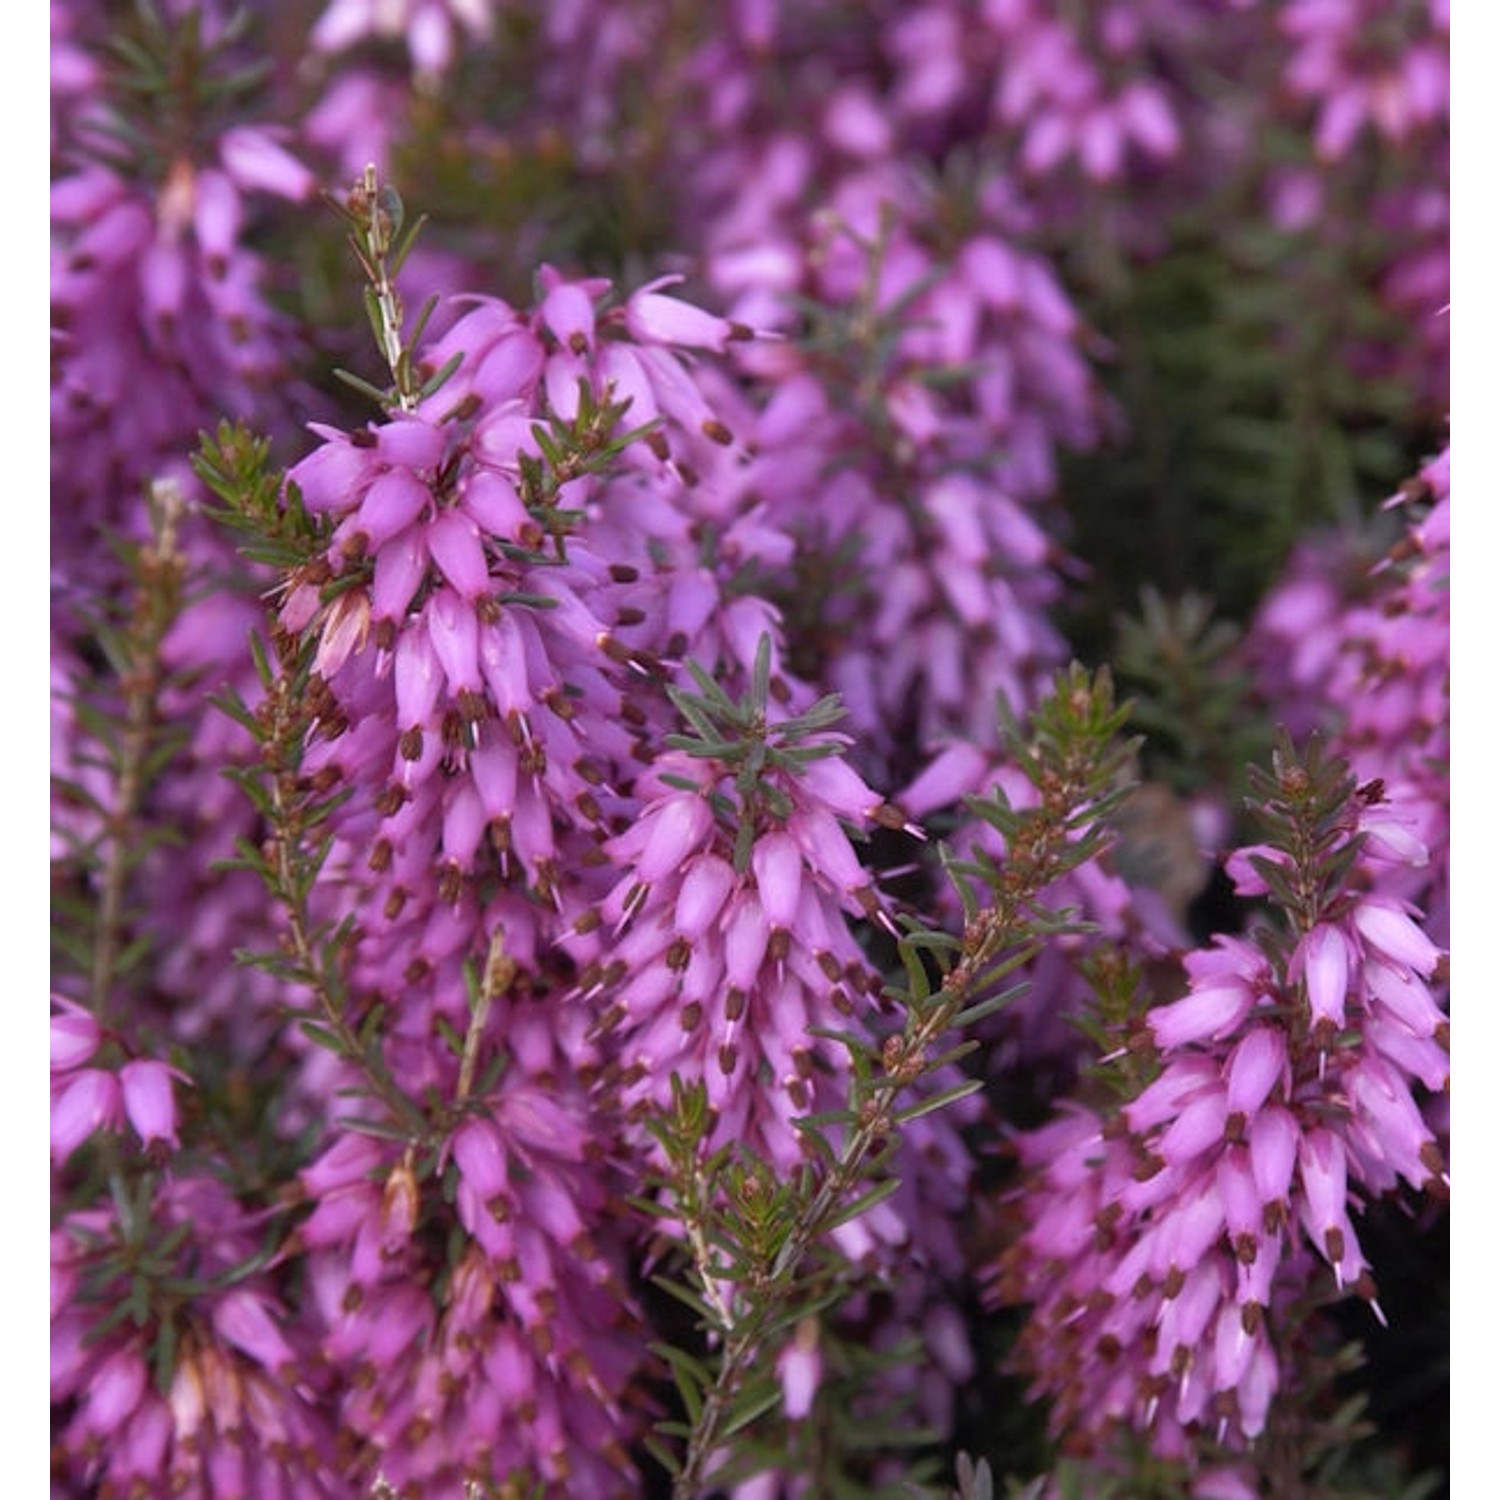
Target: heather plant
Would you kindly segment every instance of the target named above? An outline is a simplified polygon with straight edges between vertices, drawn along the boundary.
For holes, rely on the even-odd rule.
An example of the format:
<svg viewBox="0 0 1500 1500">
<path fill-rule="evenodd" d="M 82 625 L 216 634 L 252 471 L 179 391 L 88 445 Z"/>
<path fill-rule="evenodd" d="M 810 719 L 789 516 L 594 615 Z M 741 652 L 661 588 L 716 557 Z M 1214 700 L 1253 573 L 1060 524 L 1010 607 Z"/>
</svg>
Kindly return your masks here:
<svg viewBox="0 0 1500 1500">
<path fill-rule="evenodd" d="M 1446 6 L 1178 0 L 626 3 L 62 0 L 52 6 L 51 1465 L 53 1496 L 847 1498 L 1413 1495 L 1441 1490 L 1447 1449 L 1411 1392 L 1442 1392 L 1449 1068 Z"/>
<path fill-rule="evenodd" d="M 1193 1461 L 1221 1451 L 1231 1459 L 1277 1420 L 1297 1421 L 1300 1402 L 1287 1378 L 1312 1307 L 1331 1296 L 1358 1294 L 1383 1318 L 1350 1209 L 1398 1187 L 1446 1197 L 1448 1180 L 1441 1146 L 1422 1116 L 1421 1100 L 1448 1087 L 1447 1019 L 1433 996 L 1445 959 L 1399 901 L 1380 894 L 1374 869 L 1426 859 L 1421 846 L 1385 832 L 1406 822 L 1376 781 L 1358 787 L 1344 762 L 1323 759 L 1315 744 L 1304 763 L 1282 742 L 1271 774 L 1253 778 L 1266 842 L 1230 860 L 1240 893 L 1268 898 L 1279 919 L 1185 956 L 1189 990 L 1181 999 L 1115 1017 L 1124 1044 L 1095 1073 L 1117 1096 L 1101 1106 L 1081 1102 L 1017 1145 L 1024 1168 L 1037 1177 L 1019 1193 L 1025 1228 L 997 1271 L 997 1295 L 1039 1304 L 1017 1350 L 1032 1378 L 1054 1394 L 1053 1419 L 1085 1443 L 1107 1447 L 1112 1424 L 1146 1432 L 1159 1454 Z M 1272 1480 L 1284 1494 L 1299 1485 L 1307 1448 L 1292 1442 L 1293 1470 Z"/>
</svg>

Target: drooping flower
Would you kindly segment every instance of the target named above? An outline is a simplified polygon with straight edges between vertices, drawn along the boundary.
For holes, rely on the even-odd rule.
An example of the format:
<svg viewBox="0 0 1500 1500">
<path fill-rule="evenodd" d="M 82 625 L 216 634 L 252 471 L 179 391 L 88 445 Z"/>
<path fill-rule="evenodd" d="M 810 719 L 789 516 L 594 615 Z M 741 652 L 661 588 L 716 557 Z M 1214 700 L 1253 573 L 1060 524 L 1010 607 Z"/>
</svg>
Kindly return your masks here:
<svg viewBox="0 0 1500 1500">
<path fill-rule="evenodd" d="M 1093 1451 L 1105 1451 L 1118 1429 L 1141 1433 L 1163 1455 L 1191 1451 L 1190 1431 L 1212 1425 L 1220 1442 L 1245 1452 L 1265 1428 L 1273 1400 L 1297 1373 L 1283 1317 L 1307 1292 L 1321 1259 L 1334 1292 L 1361 1295 L 1384 1320 L 1355 1223 L 1361 1206 L 1399 1187 L 1446 1197 L 1444 1151 L 1420 1109 L 1427 1090 L 1447 1090 L 1448 1068 L 1427 980 L 1437 968 L 1439 952 L 1404 913 L 1374 897 L 1338 902 L 1336 894 L 1290 948 L 1261 933 L 1187 956 L 1188 994 L 1144 1017 L 1160 1071 L 1112 1120 L 1079 1105 L 1018 1142 L 1027 1181 L 1014 1200 L 1020 1230 L 996 1270 L 995 1295 L 1033 1306 L 1017 1355 L 1037 1394 L 1051 1398 L 1053 1428 Z M 1376 880 L 1391 851 L 1354 845 L 1353 887 Z M 1413 1030 L 1387 1013 L 1381 990 L 1412 996 Z M 1363 806 L 1347 783 L 1343 840 L 1358 839 Z"/>
</svg>

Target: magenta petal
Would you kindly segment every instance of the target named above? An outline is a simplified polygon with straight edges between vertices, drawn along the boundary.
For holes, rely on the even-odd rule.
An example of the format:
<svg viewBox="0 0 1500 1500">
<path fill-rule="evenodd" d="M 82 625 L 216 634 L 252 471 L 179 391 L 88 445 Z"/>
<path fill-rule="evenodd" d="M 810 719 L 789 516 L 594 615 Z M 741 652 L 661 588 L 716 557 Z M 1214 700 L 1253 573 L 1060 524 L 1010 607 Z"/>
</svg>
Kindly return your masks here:
<svg viewBox="0 0 1500 1500">
<path fill-rule="evenodd" d="M 499 474 L 481 469 L 470 476 L 460 495 L 460 507 L 486 534 L 512 541 L 519 539 L 523 530 L 531 524 L 530 515 L 513 485 Z"/>
<path fill-rule="evenodd" d="M 1292 958 L 1291 971 L 1294 975 L 1300 972 L 1305 982 L 1310 1012 L 1314 1023 L 1326 1021 L 1341 1029 L 1345 1021 L 1345 1002 L 1348 990 L 1349 948 L 1341 931 L 1325 923 L 1315 926 L 1302 940 Z"/>
<path fill-rule="evenodd" d="M 422 527 L 414 525 L 384 543 L 376 554 L 371 592 L 371 616 L 378 620 L 399 620 L 404 618 L 408 608 L 427 572 L 427 558 Z"/>
<path fill-rule="evenodd" d="M 679 299 L 642 288 L 626 301 L 624 310 L 625 326 L 633 337 L 644 344 L 671 344 L 722 351 L 730 336 L 731 328 L 727 321 Z"/>
<path fill-rule="evenodd" d="M 120 1080 L 126 1115 L 145 1144 L 161 1139 L 175 1146 L 177 1142 L 175 1127 L 175 1103 L 172 1085 L 173 1070 L 167 1064 L 147 1059 L 129 1061 L 120 1071 Z"/>
<path fill-rule="evenodd" d="M 506 1153 L 495 1125 L 484 1119 L 474 1119 L 467 1122 L 455 1133 L 452 1143 L 453 1156 L 464 1178 L 484 1202 L 508 1189 L 509 1180 Z"/>
<path fill-rule="evenodd" d="M 479 692 L 482 681 L 479 664 L 479 623 L 472 607 L 450 589 L 439 589 L 429 601 L 424 616 L 431 643 L 441 665 L 452 697 L 465 690 Z"/>
<path fill-rule="evenodd" d="M 1231 978 L 1214 983 L 1206 983 L 1195 988 L 1183 999 L 1151 1010 L 1145 1019 L 1160 1049 L 1168 1051 L 1188 1044 L 1228 1036 L 1249 1013 L 1255 994 L 1245 981 Z"/>
<path fill-rule="evenodd" d="M 1285 1075 L 1287 1064 L 1286 1040 L 1282 1031 L 1260 1025 L 1252 1029 L 1238 1042 L 1230 1056 L 1226 1070 L 1227 1097 L 1229 1112 L 1252 1116 L 1260 1109 L 1276 1085 Z"/>
<path fill-rule="evenodd" d="M 294 1352 L 283 1336 L 263 1297 L 245 1288 L 236 1288 L 218 1300 L 213 1311 L 213 1325 L 222 1339 L 250 1356 L 268 1370 L 274 1372 L 295 1364 Z"/>
<path fill-rule="evenodd" d="M 50 1018 L 50 1061 L 53 1072 L 70 1071 L 86 1062 L 99 1047 L 101 1038 L 99 1026 L 90 1015 L 79 1007 L 70 1005 L 64 1013 Z"/>
<path fill-rule="evenodd" d="M 1278 1106 L 1272 1106 L 1257 1113 L 1251 1123 L 1249 1141 L 1252 1172 L 1264 1203 L 1286 1203 L 1297 1160 L 1301 1131 L 1290 1112 Z"/>
<path fill-rule="evenodd" d="M 715 920 L 738 880 L 732 868 L 726 861 L 713 855 L 702 855 L 693 861 L 684 876 L 674 912 L 674 926 L 683 937 L 694 940 L 701 936 Z"/>
<path fill-rule="evenodd" d="M 393 470 L 375 479 L 363 497 L 357 513 L 357 528 L 368 537 L 373 550 L 397 535 L 426 512 L 431 505 L 432 497 L 427 485 L 406 470 Z"/>
<path fill-rule="evenodd" d="M 426 546 L 434 562 L 457 592 L 466 600 L 477 599 L 488 591 L 490 584 L 488 565 L 478 530 L 472 519 L 460 511 L 447 511 L 427 528 L 425 535 Z"/>
<path fill-rule="evenodd" d="M 438 661 L 429 636 L 425 630 L 412 629 L 405 632 L 397 639 L 394 672 L 398 727 L 404 730 L 425 727 L 432 715 L 441 686 L 442 679 Z"/>
<path fill-rule="evenodd" d="M 118 1080 L 115 1075 L 99 1069 L 86 1069 L 71 1080 L 53 1101 L 51 1109 L 50 1143 L 54 1160 L 63 1161 L 90 1136 L 100 1129 L 119 1129 L 120 1103 Z"/>
<path fill-rule="evenodd" d="M 1353 920 L 1355 927 L 1369 949 L 1402 969 L 1414 970 L 1425 978 L 1430 978 L 1441 952 L 1426 936 L 1409 916 L 1394 904 L 1377 898 L 1369 898 L 1355 908 Z"/>
<path fill-rule="evenodd" d="M 652 884 L 680 866 L 689 856 L 697 851 L 712 827 L 713 815 L 706 799 L 694 794 L 682 794 L 666 800 L 650 815 L 650 831 L 637 864 L 637 876 L 643 883 Z"/>
<path fill-rule="evenodd" d="M 751 857 L 761 905 L 775 927 L 790 929 L 794 926 L 800 897 L 803 868 L 802 854 L 795 841 L 786 833 L 770 833 L 757 840 Z"/>
</svg>

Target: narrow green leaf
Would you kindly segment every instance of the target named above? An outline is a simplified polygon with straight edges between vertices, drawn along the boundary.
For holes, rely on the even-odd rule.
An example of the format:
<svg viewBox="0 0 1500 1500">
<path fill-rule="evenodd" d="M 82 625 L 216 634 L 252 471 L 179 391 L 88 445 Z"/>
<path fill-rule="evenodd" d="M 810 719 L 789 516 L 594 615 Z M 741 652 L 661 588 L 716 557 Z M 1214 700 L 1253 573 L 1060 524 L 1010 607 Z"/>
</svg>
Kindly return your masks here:
<svg viewBox="0 0 1500 1500">
<path fill-rule="evenodd" d="M 334 377 L 375 403 L 384 410 L 390 406 L 390 396 L 388 392 L 380 390 L 368 381 L 359 376 L 341 368 L 336 368 L 333 372 Z"/>
<path fill-rule="evenodd" d="M 711 1373 L 698 1361 L 685 1351 L 667 1343 L 651 1343 L 647 1347 L 670 1366 L 674 1382 L 682 1398 L 689 1421 L 696 1425 L 702 1412 L 703 1394 L 713 1383 Z"/>
<path fill-rule="evenodd" d="M 768 1379 L 747 1384 L 731 1407 L 724 1429 L 725 1438 L 731 1437 L 750 1425 L 777 1404 L 781 1398 L 781 1390 L 778 1381 Z"/>
<path fill-rule="evenodd" d="M 666 1472 L 674 1480 L 680 1475 L 682 1468 L 680 1460 L 662 1443 L 655 1437 L 649 1434 L 642 1437 L 642 1445 L 651 1456 Z"/>
<path fill-rule="evenodd" d="M 653 1275 L 650 1279 L 653 1284 L 697 1313 L 707 1326 L 716 1329 L 720 1327 L 720 1317 L 697 1293 L 675 1281 L 661 1275 Z"/>
<path fill-rule="evenodd" d="M 970 1080 L 897 1111 L 893 1117 L 896 1124 L 903 1125 L 944 1108 L 981 1090 L 984 1086 L 982 1080 Z"/>
<path fill-rule="evenodd" d="M 893 1194 L 900 1187 L 900 1179 L 893 1176 L 885 1179 L 853 1201 L 840 1206 L 832 1212 L 821 1230 L 826 1233 L 835 1229 L 867 1212 Z"/>
</svg>

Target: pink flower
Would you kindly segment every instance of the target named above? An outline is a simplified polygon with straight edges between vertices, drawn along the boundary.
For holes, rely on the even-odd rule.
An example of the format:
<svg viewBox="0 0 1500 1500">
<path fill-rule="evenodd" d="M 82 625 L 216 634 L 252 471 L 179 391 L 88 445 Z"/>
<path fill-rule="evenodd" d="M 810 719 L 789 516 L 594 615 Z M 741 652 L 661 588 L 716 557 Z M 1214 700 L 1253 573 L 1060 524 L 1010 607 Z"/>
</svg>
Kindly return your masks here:
<svg viewBox="0 0 1500 1500">
<path fill-rule="evenodd" d="M 177 1148 L 176 1115 L 172 1078 L 184 1079 L 184 1075 L 166 1064 L 146 1059 L 138 1059 L 125 1064 L 119 1075 L 125 1113 L 145 1146 L 159 1140 Z"/>
<path fill-rule="evenodd" d="M 792 1337 L 777 1356 L 776 1366 L 782 1389 L 783 1406 L 788 1419 L 795 1422 L 803 1419 L 810 1413 L 822 1376 L 822 1357 L 818 1347 L 819 1329 L 816 1318 L 804 1318 L 797 1323 Z"/>
</svg>

